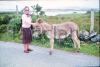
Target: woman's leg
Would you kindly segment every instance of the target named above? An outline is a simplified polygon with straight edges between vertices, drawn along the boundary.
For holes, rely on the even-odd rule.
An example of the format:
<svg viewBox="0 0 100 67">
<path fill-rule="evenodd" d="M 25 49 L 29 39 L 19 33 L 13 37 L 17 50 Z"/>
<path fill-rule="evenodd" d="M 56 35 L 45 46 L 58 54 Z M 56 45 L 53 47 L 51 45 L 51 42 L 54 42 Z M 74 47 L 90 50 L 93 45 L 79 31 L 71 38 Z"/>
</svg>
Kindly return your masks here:
<svg viewBox="0 0 100 67">
<path fill-rule="evenodd" d="M 28 44 L 24 44 L 24 51 L 25 53 L 29 53 L 28 49 L 29 45 Z"/>
<path fill-rule="evenodd" d="M 29 47 L 30 43 L 29 44 L 28 42 L 27 46 L 26 46 L 28 51 L 34 51 Z"/>
</svg>

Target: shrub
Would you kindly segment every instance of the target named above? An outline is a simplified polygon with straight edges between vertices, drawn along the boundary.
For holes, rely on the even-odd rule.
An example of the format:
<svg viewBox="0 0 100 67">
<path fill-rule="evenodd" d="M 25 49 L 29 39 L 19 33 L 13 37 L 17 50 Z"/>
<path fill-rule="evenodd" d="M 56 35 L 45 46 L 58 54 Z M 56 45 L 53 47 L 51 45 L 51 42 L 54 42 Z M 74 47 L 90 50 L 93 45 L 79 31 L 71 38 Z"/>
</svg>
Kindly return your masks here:
<svg viewBox="0 0 100 67">
<path fill-rule="evenodd" d="M 0 25 L 3 24 L 8 24 L 11 18 L 11 16 L 7 15 L 1 15 L 0 18 Z"/>
<path fill-rule="evenodd" d="M 7 25 L 6 24 L 2 24 L 1 26 L 0 24 L 0 33 L 3 33 L 7 31 Z"/>
<path fill-rule="evenodd" d="M 8 25 L 9 25 L 9 29 L 13 30 L 14 33 L 16 33 L 20 30 L 21 24 L 21 18 L 20 17 L 16 17 L 16 18 L 11 19 Z"/>
<path fill-rule="evenodd" d="M 59 39 L 55 39 L 55 43 L 57 46 L 65 48 L 66 47 L 72 48 L 73 46 L 73 42 L 70 36 L 68 37 L 67 37 L 64 39 L 60 39 L 60 42 Z"/>
<path fill-rule="evenodd" d="M 37 18 L 36 16 L 32 16 L 32 22 L 35 22 Z"/>
<path fill-rule="evenodd" d="M 11 18 L 9 15 L 5 15 L 3 19 L 3 24 L 8 24 Z"/>
</svg>

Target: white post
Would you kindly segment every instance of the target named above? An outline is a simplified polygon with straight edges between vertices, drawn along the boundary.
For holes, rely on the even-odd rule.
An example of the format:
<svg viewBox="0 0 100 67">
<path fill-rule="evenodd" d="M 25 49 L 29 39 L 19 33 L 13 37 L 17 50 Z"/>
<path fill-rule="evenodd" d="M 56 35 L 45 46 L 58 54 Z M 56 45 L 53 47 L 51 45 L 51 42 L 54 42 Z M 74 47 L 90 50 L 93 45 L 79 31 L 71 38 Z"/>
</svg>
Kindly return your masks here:
<svg viewBox="0 0 100 67">
<path fill-rule="evenodd" d="M 91 10 L 91 17 L 90 28 L 90 33 L 94 31 L 94 12 L 95 11 Z"/>
<path fill-rule="evenodd" d="M 18 6 L 16 4 L 16 13 L 18 16 Z"/>
</svg>

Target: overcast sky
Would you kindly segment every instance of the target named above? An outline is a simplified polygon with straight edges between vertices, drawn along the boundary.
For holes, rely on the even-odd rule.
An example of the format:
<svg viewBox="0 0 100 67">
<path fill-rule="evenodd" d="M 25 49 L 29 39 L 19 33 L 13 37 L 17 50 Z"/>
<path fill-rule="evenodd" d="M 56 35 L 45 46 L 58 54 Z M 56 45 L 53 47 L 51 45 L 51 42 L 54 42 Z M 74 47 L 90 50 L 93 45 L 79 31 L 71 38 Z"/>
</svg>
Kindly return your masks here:
<svg viewBox="0 0 100 67">
<path fill-rule="evenodd" d="M 36 0 L 22 1 L 24 0 L 20 1 L 9 1 L 5 0 L 7 1 L 0 1 L 0 11 L 5 10 L 9 10 L 7 9 L 14 10 L 17 4 L 20 11 L 21 10 L 25 7 L 23 6 L 30 6 L 34 5 L 38 3 L 39 5 L 43 7 L 43 9 L 61 9 L 74 8 L 74 7 L 77 8 L 95 8 L 99 9 L 99 0 Z"/>
<path fill-rule="evenodd" d="M 78 9 L 76 8 L 80 9 L 78 8 L 83 9 L 99 9 L 99 0 L 16 0 L 18 1 L 12 0 L 9 1 L 5 0 L 7 1 L 3 0 L 3 1 L 0 0 L 0 11 L 15 11 L 16 9 L 16 5 L 18 5 L 18 9 L 19 11 L 23 9 L 25 6 L 29 6 L 31 11 L 32 9 L 30 6 L 36 5 L 37 3 L 41 6 L 43 10 L 48 9 Z M 54 11 L 56 12 L 52 11 L 45 11 L 46 15 L 51 15 L 64 14 L 72 12 L 73 11 L 68 11 L 70 12 L 66 11 L 62 12 L 63 11 Z M 83 10 L 82 12 L 84 13 Z"/>
</svg>

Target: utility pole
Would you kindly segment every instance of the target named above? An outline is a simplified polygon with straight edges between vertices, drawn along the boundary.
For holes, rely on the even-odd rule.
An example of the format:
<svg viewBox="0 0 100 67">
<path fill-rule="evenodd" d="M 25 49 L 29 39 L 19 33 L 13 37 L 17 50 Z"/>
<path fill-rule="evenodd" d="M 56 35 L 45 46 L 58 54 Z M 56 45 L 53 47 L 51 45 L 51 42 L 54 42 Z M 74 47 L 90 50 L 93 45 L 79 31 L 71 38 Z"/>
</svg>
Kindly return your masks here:
<svg viewBox="0 0 100 67">
<path fill-rule="evenodd" d="M 91 10 L 91 17 L 90 28 L 90 32 L 91 34 L 94 30 L 94 12 L 95 11 Z"/>
<path fill-rule="evenodd" d="M 16 5 L 16 15 L 18 15 L 18 5 Z"/>
</svg>

